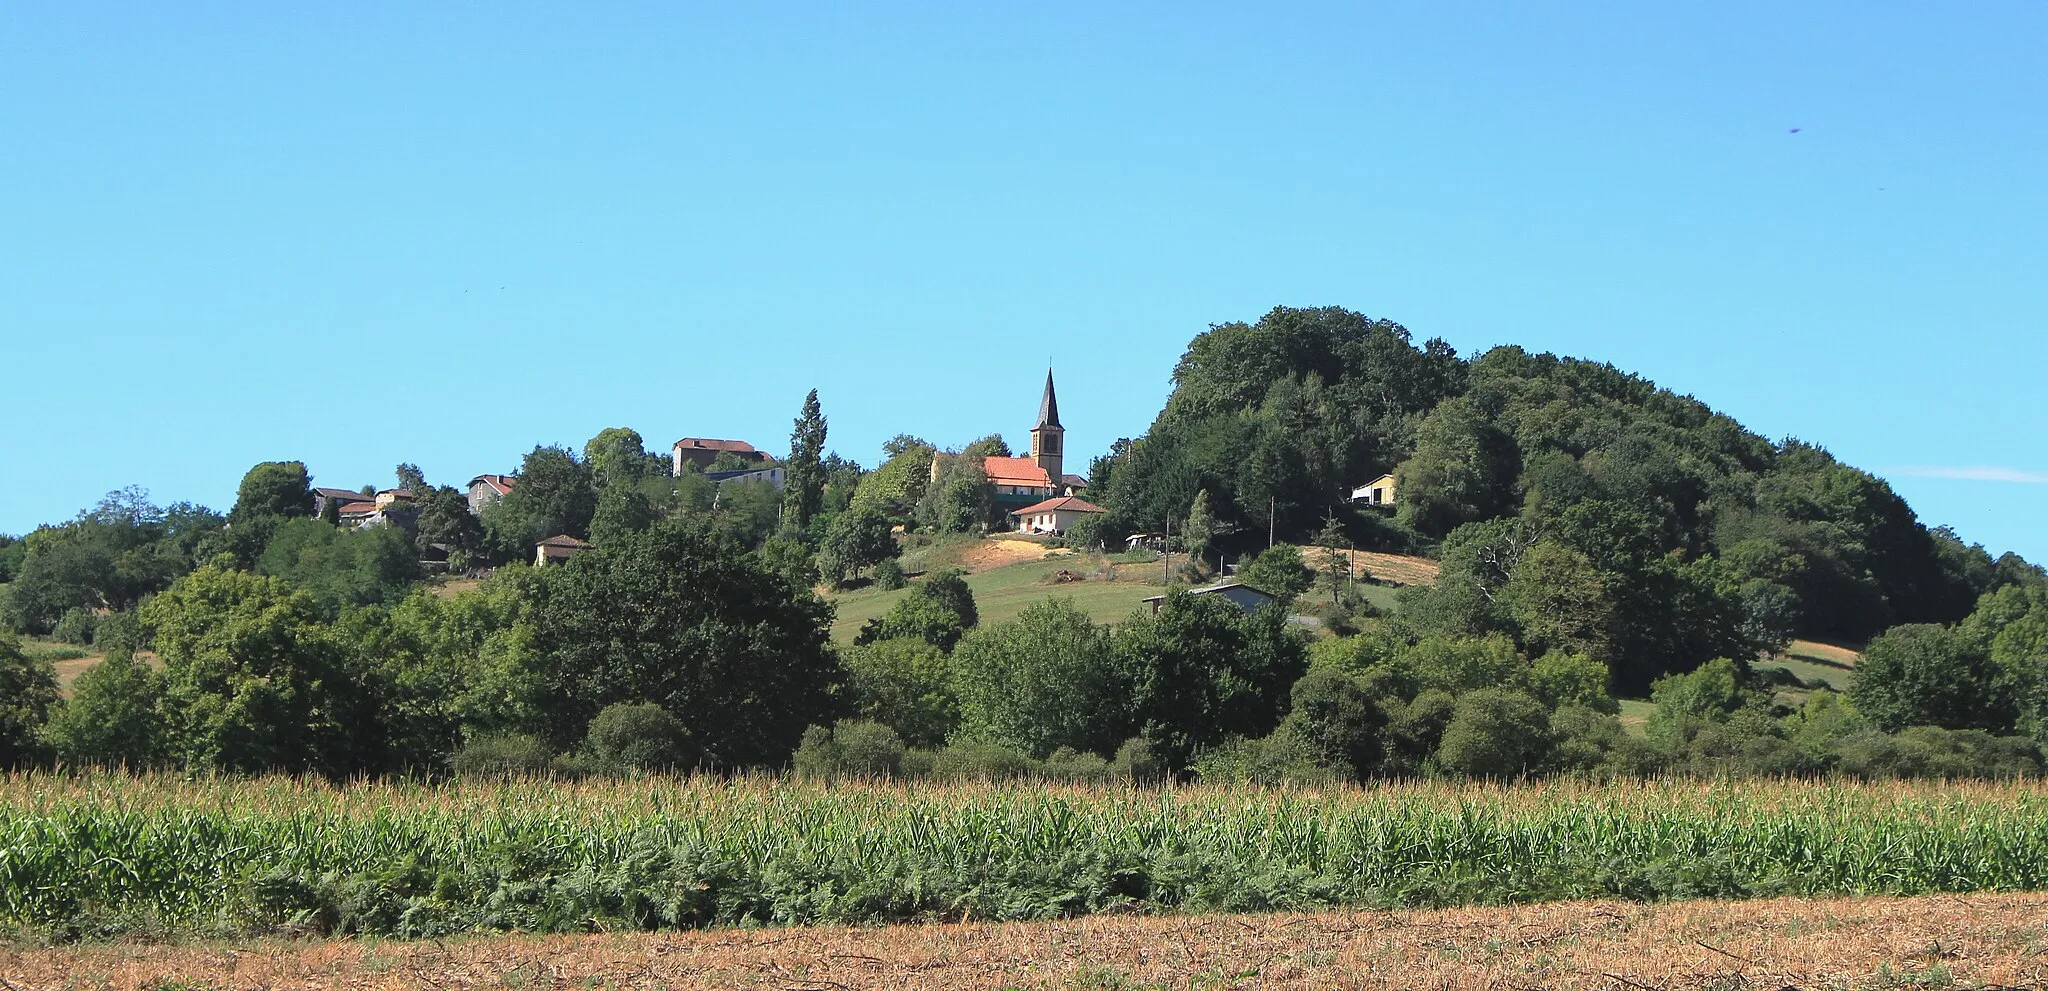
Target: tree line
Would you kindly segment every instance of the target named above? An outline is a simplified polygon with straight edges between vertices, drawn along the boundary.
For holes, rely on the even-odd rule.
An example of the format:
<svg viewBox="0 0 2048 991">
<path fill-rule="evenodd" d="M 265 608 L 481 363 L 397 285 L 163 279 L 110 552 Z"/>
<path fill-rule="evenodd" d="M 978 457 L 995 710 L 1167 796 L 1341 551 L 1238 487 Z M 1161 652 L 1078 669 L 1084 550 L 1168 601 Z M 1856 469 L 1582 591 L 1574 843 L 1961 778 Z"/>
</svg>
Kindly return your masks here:
<svg viewBox="0 0 2048 991">
<path fill-rule="evenodd" d="M 1283 607 L 1250 614 L 1213 598 L 1170 594 L 1161 608 L 1106 627 L 1056 599 L 1005 623 L 983 624 L 959 573 L 931 573 L 842 650 L 829 641 L 832 612 L 818 585 L 905 584 L 894 529 L 977 533 L 999 525 L 978 456 L 1010 453 L 998 435 L 948 452 L 909 434 L 890 440 L 875 471 L 833 454 L 815 390 L 794 419 L 784 487 L 717 483 L 692 467 L 675 476 L 634 430 L 610 427 L 576 450 L 542 445 L 524 456 L 514 490 L 472 515 L 465 494 L 402 463 L 393 476 L 414 498 L 386 509 L 386 526 L 351 529 L 316 513 L 311 476 L 298 461 L 254 465 L 226 514 L 123 489 L 72 520 L 0 545 L 0 623 L 22 634 L 92 644 L 107 656 L 59 700 L 48 665 L 12 639 L 0 643 L 0 759 L 332 774 L 795 766 L 806 773 L 1176 775 L 1263 780 L 1548 773 L 2032 773 L 2048 730 L 2048 580 L 2039 568 L 1924 527 L 1886 484 L 1801 441 L 1767 442 L 1704 406 L 1601 364 L 1501 348 L 1470 358 L 1346 310 L 1276 310 L 1255 324 L 1218 324 L 1191 341 L 1159 419 L 1091 465 L 1090 499 L 1109 508 L 1066 537 L 1080 546 L 1168 527 L 1196 561 L 1234 554 L 1247 581 L 1280 597 Z M 1404 591 L 1398 613 L 1380 617 L 1351 594 L 1349 548 L 1420 551 L 1440 558 L 1440 581 Z M 1839 694 L 1754 665 L 1800 635 L 1869 642 L 1851 691 Z M 594 545 L 562 567 L 524 568 L 535 541 L 562 533 Z M 1399 491 L 1392 513 L 1346 503 L 1349 485 L 1391 470 Z M 464 591 L 424 584 L 428 557 L 495 575 Z M 1286 604 L 1321 585 L 1325 636 L 1288 622 Z M 1617 696 L 1653 700 L 1647 736 L 1625 731 Z"/>
</svg>

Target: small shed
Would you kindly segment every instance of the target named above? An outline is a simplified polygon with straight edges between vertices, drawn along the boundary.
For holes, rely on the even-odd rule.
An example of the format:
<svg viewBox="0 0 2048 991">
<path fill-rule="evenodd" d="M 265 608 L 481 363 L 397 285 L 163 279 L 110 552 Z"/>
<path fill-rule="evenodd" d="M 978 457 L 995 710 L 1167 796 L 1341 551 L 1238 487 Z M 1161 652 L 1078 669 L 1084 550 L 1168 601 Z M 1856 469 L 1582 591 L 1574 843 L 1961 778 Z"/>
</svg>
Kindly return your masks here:
<svg viewBox="0 0 2048 991">
<path fill-rule="evenodd" d="M 535 567 L 542 567 L 564 563 L 581 551 L 591 546 L 588 542 L 565 535 L 556 535 L 540 541 L 536 546 Z"/>
<path fill-rule="evenodd" d="M 1213 595 L 1226 599 L 1247 612 L 1254 612 L 1273 602 L 1278 601 L 1276 597 L 1240 581 L 1230 580 L 1190 590 L 1185 594 L 1201 596 Z M 1153 614 L 1157 614 L 1167 595 L 1147 597 L 1144 601 L 1151 606 Z"/>
</svg>

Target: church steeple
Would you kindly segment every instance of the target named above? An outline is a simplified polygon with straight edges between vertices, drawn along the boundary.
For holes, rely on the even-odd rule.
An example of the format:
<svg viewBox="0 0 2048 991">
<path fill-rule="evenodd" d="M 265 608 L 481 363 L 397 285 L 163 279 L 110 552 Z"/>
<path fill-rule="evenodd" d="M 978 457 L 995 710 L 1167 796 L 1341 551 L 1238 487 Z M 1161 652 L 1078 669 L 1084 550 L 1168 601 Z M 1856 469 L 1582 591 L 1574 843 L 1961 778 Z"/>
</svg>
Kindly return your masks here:
<svg viewBox="0 0 2048 991">
<path fill-rule="evenodd" d="M 1037 424 L 1031 429 L 1031 457 L 1046 473 L 1055 494 L 1063 490 L 1063 428 L 1060 424 L 1052 372 L 1049 367 L 1041 402 Z"/>
<path fill-rule="evenodd" d="M 1055 390 L 1052 372 L 1049 367 L 1046 380 L 1036 427 L 1041 428 L 1045 427 L 1060 428 Z"/>
</svg>

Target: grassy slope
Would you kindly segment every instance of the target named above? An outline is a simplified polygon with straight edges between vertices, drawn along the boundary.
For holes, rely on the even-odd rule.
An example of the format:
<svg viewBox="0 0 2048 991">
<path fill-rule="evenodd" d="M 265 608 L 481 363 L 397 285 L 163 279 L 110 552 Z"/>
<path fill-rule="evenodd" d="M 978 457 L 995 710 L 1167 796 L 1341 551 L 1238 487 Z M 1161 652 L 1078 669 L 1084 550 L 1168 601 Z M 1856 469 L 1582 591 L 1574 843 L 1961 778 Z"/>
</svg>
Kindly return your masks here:
<svg viewBox="0 0 2048 991">
<path fill-rule="evenodd" d="M 968 575 L 982 623 L 1014 619 L 1027 605 L 1053 598 L 1068 598 L 1098 622 L 1115 622 L 1128 616 L 1147 597 L 1161 593 L 1159 565 L 1121 564 L 1090 556 L 1065 555 L 1011 564 Z M 893 603 L 907 594 L 907 590 L 885 591 L 866 587 L 830 596 L 838 611 L 833 630 L 834 641 L 849 643 L 862 624 L 883 614 Z M 1047 578 L 1062 568 L 1083 575 L 1086 580 L 1070 583 L 1052 583 Z M 1110 573 L 1115 580 L 1103 580 Z"/>
<path fill-rule="evenodd" d="M 917 572 L 964 564 L 972 572 L 967 579 L 985 623 L 1015 618 L 1027 604 L 1052 598 L 1070 598 L 1097 622 L 1114 622 L 1126 618 L 1146 597 L 1161 594 L 1164 577 L 1160 562 L 1136 563 L 1123 556 L 1059 555 L 976 570 L 975 561 L 989 558 L 982 552 L 992 544 L 1015 542 L 1010 537 L 989 541 L 957 540 L 905 551 L 904 567 Z M 906 592 L 863 588 L 827 595 L 839 610 L 833 633 L 835 641 L 848 643 L 864 622 L 881 615 Z M 1435 561 L 1360 553 L 1360 564 L 1390 578 L 1397 572 L 1408 577 L 1433 578 Z M 1374 606 L 1390 614 L 1398 609 L 1398 587 L 1361 584 L 1360 591 Z M 1051 583 L 1046 577 L 1063 568 L 1085 575 L 1087 580 L 1076 583 Z M 1099 580 L 1105 566 L 1113 570 L 1114 581 Z M 1319 593 L 1313 591 L 1303 598 L 1311 601 Z"/>
</svg>

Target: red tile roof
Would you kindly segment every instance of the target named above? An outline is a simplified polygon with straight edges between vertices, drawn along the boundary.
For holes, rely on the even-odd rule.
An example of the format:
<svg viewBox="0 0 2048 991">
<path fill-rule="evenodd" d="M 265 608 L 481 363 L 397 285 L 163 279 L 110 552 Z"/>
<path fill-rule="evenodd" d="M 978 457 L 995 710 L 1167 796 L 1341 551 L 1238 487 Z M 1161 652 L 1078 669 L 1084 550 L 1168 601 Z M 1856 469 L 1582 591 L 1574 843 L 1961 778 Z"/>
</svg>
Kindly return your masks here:
<svg viewBox="0 0 2048 991">
<path fill-rule="evenodd" d="M 472 488 L 480 482 L 490 485 L 499 495 L 509 494 L 518 477 L 492 474 L 484 474 L 473 478 L 469 483 Z"/>
<path fill-rule="evenodd" d="M 983 470 L 993 484 L 1036 486 L 1049 488 L 1052 484 L 1046 471 L 1031 458 L 990 456 L 983 459 Z"/>
<path fill-rule="evenodd" d="M 1060 511 L 1083 513 L 1096 513 L 1107 512 L 1104 508 L 1075 497 L 1068 496 L 1056 498 L 1014 511 L 1009 515 L 1018 516 Z"/>
<path fill-rule="evenodd" d="M 566 535 L 556 535 L 539 541 L 538 545 L 542 547 L 587 548 L 590 544 L 579 539 Z"/>
</svg>

